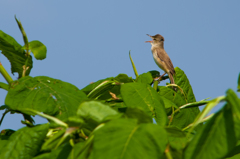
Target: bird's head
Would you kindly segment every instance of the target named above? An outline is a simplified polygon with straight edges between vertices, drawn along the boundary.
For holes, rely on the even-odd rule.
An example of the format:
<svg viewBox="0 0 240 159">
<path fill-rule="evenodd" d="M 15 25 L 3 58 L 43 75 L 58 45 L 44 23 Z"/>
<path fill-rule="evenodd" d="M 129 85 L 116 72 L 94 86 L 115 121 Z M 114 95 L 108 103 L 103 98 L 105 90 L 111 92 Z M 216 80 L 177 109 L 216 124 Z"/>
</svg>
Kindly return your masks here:
<svg viewBox="0 0 240 159">
<path fill-rule="evenodd" d="M 151 43 L 151 45 L 158 46 L 163 46 L 164 41 L 164 37 L 159 34 L 154 35 L 156 36 L 152 36 L 148 34 L 147 35 L 152 38 L 152 41 L 144 41 L 147 42 Z"/>
</svg>

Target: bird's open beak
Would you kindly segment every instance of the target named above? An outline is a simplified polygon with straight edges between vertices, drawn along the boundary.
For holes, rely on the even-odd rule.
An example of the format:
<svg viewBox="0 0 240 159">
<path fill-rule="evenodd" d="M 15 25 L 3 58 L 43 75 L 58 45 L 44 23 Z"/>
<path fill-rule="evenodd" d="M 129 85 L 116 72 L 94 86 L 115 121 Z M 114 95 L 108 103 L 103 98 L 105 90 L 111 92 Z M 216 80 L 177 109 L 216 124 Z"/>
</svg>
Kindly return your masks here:
<svg viewBox="0 0 240 159">
<path fill-rule="evenodd" d="M 145 41 L 145 43 L 149 43 L 147 42 L 151 43 L 154 41 Z"/>
<path fill-rule="evenodd" d="M 146 44 L 148 42 L 151 43 L 154 41 L 145 41 Z M 152 36 L 148 34 L 145 34 L 148 36 L 152 38 Z"/>
<path fill-rule="evenodd" d="M 152 38 L 152 36 L 148 34 L 145 34 L 148 36 Z"/>
</svg>

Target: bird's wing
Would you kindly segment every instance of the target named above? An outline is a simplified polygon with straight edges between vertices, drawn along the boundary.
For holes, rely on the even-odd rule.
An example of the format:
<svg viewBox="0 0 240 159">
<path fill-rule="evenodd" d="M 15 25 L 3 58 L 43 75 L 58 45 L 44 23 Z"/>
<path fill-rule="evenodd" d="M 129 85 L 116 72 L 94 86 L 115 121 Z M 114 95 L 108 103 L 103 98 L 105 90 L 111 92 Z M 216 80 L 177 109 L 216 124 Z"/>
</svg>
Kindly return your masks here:
<svg viewBox="0 0 240 159">
<path fill-rule="evenodd" d="M 171 60 L 168 55 L 165 51 L 164 49 L 156 49 L 157 53 L 157 55 L 160 59 L 162 61 L 166 64 L 167 67 L 170 71 L 173 76 L 175 73 L 174 67 Z"/>
</svg>

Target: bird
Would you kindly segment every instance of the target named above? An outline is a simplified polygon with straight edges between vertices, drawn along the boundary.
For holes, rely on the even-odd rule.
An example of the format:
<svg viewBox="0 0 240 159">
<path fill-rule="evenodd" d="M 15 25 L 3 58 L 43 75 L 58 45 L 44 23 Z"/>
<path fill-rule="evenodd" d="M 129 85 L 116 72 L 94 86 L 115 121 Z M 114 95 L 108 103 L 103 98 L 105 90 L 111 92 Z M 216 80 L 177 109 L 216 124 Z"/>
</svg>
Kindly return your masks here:
<svg viewBox="0 0 240 159">
<path fill-rule="evenodd" d="M 155 63 L 162 69 L 165 73 L 160 76 L 159 79 L 160 79 L 167 73 L 169 77 L 171 84 L 175 84 L 174 78 L 173 77 L 176 73 L 174 69 L 174 67 L 170 58 L 164 49 L 164 37 L 162 35 L 158 34 L 152 36 L 148 34 L 147 35 L 152 38 L 152 41 L 145 41 L 148 42 L 152 45 L 151 49 Z"/>
</svg>

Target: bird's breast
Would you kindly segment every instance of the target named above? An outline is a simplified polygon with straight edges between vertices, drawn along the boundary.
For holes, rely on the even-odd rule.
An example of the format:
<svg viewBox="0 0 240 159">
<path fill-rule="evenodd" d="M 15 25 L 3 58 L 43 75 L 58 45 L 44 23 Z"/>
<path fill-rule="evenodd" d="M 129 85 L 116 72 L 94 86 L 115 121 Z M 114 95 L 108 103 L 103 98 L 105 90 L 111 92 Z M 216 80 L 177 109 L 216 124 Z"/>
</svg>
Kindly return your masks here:
<svg viewBox="0 0 240 159">
<path fill-rule="evenodd" d="M 158 56 L 157 52 L 154 51 L 152 52 L 155 63 L 163 70 L 165 70 L 164 67 L 164 62 L 162 61 L 161 60 Z"/>
</svg>

